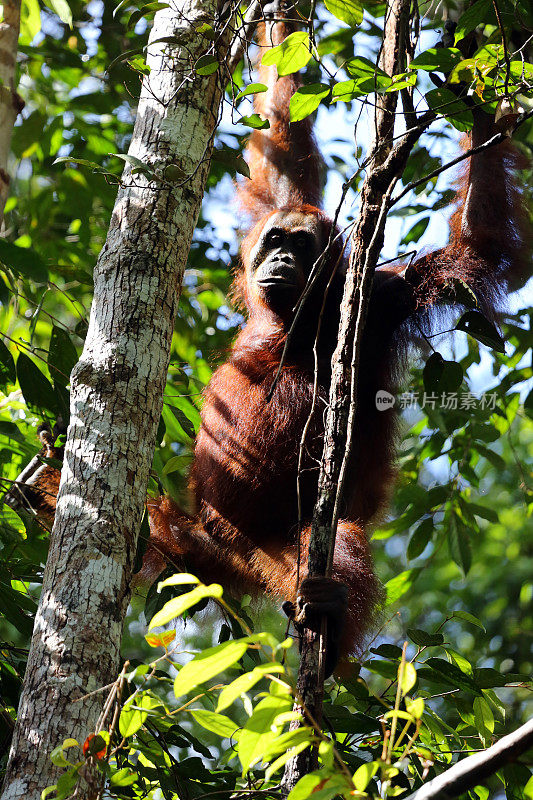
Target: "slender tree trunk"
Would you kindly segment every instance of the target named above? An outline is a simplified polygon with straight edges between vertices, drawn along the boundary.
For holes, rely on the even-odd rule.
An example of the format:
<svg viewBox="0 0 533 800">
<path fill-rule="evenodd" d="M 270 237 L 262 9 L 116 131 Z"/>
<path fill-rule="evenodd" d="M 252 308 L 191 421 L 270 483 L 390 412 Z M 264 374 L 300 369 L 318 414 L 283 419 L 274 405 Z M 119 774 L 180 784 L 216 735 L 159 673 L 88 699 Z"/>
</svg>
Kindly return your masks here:
<svg viewBox="0 0 533 800">
<path fill-rule="evenodd" d="M 7 0 L 3 5 L 3 18 L 0 24 L 0 223 L 3 218 L 5 204 L 8 196 L 10 180 L 7 170 L 13 128 L 17 116 L 23 108 L 23 103 L 16 91 L 15 79 L 17 48 L 20 24 L 21 0 Z"/>
<path fill-rule="evenodd" d="M 308 575 L 329 575 L 331 571 L 340 503 L 342 496 L 345 467 L 349 456 L 357 396 L 356 391 L 361 341 L 374 272 L 383 243 L 388 200 L 397 178 L 403 170 L 410 148 L 402 150 L 404 158 L 388 158 L 387 169 L 382 167 L 392 149 L 397 94 L 391 93 L 378 100 L 375 111 L 375 132 L 369 155 L 369 165 L 361 193 L 360 216 L 352 237 L 352 248 L 342 302 L 337 346 L 332 358 L 332 375 L 317 498 L 314 510 L 309 550 Z M 320 633 L 304 630 L 298 680 L 298 691 L 313 722 L 321 726 L 322 716 L 324 647 L 326 638 L 325 619 Z M 410 0 L 389 0 L 380 63 L 391 74 L 399 73 L 404 56 L 399 42 L 405 41 L 409 19 Z M 317 750 L 308 748 L 287 763 L 282 782 L 283 793 L 287 794 L 302 776 L 319 767 Z"/>
<path fill-rule="evenodd" d="M 169 360 L 170 346 L 181 281 L 204 189 L 221 98 L 220 76 L 199 77 L 193 69 L 197 58 L 211 48 L 222 61 L 229 45 L 229 24 L 219 18 L 217 0 L 176 0 L 156 14 L 147 61 L 152 71 L 144 80 L 129 154 L 172 184 L 126 166 L 114 210 L 107 239 L 96 266 L 94 297 L 85 348 L 71 379 L 71 412 L 56 516 L 2 799 L 38 800 L 43 788 L 56 782 L 57 774 L 50 761 L 50 751 L 69 736 L 82 743 L 94 727 L 103 702 L 102 693 L 88 694 L 114 680 L 118 671 L 123 620 L 130 596 L 130 583 Z M 206 21 L 220 34 L 214 44 L 196 31 Z M 92 797 L 91 787 L 83 786 L 77 797 Z"/>
</svg>

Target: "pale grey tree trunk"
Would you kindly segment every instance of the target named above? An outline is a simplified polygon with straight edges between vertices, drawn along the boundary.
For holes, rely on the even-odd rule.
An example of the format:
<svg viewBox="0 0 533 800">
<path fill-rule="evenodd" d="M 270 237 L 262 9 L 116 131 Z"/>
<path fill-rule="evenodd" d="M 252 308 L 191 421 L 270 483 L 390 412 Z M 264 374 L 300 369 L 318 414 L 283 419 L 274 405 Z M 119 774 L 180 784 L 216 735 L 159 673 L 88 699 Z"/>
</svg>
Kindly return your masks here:
<svg viewBox="0 0 533 800">
<path fill-rule="evenodd" d="M 8 159 L 15 120 L 23 105 L 19 96 L 16 91 L 15 76 L 18 38 L 20 26 L 21 0 L 6 0 L 3 5 L 2 18 L 0 25 L 0 223 L 3 218 L 4 207 L 8 196 L 10 179 L 7 171 Z"/>
<path fill-rule="evenodd" d="M 149 175 L 125 169 L 105 245 L 96 264 L 94 298 L 84 352 L 72 375 L 71 415 L 55 521 L 2 800 L 38 800 L 43 788 L 56 782 L 58 774 L 50 761 L 50 751 L 69 736 L 82 743 L 95 726 L 103 701 L 102 693 L 87 695 L 116 678 L 123 622 L 130 595 L 130 581 L 165 385 L 174 320 L 182 276 L 202 198 L 221 101 L 220 76 L 199 77 L 193 70 L 194 62 L 213 44 L 195 30 L 206 21 L 220 34 L 214 45 L 220 60 L 225 56 L 230 38 L 228 22 L 219 19 L 217 0 L 171 0 L 171 7 L 156 13 L 148 58 L 151 74 L 144 80 L 130 154 L 173 183 L 151 180 Z M 92 796 L 86 786 L 77 797 Z"/>
</svg>

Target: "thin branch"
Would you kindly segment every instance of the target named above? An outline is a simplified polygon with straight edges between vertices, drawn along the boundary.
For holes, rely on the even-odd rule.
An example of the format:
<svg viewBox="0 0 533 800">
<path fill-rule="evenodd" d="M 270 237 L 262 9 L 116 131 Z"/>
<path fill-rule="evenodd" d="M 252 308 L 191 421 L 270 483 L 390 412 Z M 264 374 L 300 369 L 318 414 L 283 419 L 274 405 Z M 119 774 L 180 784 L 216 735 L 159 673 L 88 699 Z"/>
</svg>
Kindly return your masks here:
<svg viewBox="0 0 533 800">
<path fill-rule="evenodd" d="M 520 755 L 533 747 L 533 718 L 512 733 L 505 736 L 489 748 L 466 758 L 451 767 L 442 774 L 427 783 L 418 790 L 407 797 L 406 800 L 444 800 L 461 795 L 470 789 L 481 784 L 503 766 L 515 760 Z"/>
</svg>

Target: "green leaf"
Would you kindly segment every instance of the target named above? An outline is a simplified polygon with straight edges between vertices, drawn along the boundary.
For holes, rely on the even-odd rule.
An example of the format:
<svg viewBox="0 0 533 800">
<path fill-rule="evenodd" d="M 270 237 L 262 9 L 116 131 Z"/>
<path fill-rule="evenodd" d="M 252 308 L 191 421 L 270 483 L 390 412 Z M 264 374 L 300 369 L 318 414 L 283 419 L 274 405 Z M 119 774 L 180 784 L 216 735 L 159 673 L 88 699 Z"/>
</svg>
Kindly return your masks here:
<svg viewBox="0 0 533 800">
<path fill-rule="evenodd" d="M 454 93 L 445 87 L 439 87 L 426 93 L 425 98 L 430 108 L 440 114 L 454 126 L 458 131 L 465 131 L 470 129 L 473 124 L 473 118 L 472 113 L 464 102 L 458 99 Z"/>
<path fill-rule="evenodd" d="M 466 527 L 456 514 L 454 512 L 449 519 L 448 534 L 448 541 L 450 554 L 455 563 L 460 567 L 466 577 L 470 569 L 472 561 L 472 553 L 467 531 Z"/>
<path fill-rule="evenodd" d="M 262 83 L 251 83 L 239 92 L 235 97 L 235 101 L 236 101 L 246 96 L 253 95 L 261 93 L 266 92 L 268 87 Z"/>
<path fill-rule="evenodd" d="M 462 367 L 458 362 L 445 360 L 440 353 L 434 352 L 428 359 L 423 370 L 423 374 L 424 386 L 427 393 L 451 393 L 457 391 L 461 384 L 463 379 L 463 371 Z"/>
<path fill-rule="evenodd" d="M 420 572 L 420 568 L 413 568 L 400 573 L 391 579 L 385 584 L 386 596 L 386 606 L 390 605 L 394 603 L 409 590 L 414 583 Z"/>
<path fill-rule="evenodd" d="M 409 560 L 415 559 L 422 554 L 431 539 L 434 528 L 433 519 L 432 517 L 428 517 L 420 523 L 411 536 L 407 549 L 407 556 Z"/>
<path fill-rule="evenodd" d="M 464 331 L 485 345 L 500 353 L 505 354 L 505 343 L 494 324 L 485 317 L 481 312 L 474 310 L 469 310 L 462 315 L 456 326 L 457 330 Z"/>
<path fill-rule="evenodd" d="M 354 99 L 364 96 L 370 93 L 371 89 L 361 88 L 358 80 L 353 79 L 351 80 L 343 81 L 335 84 L 332 89 L 332 102 L 350 102 Z"/>
<path fill-rule="evenodd" d="M 158 583 L 157 590 L 159 593 L 165 588 L 171 586 L 193 584 L 199 584 L 200 582 L 197 577 L 189 573 L 177 573 Z"/>
<path fill-rule="evenodd" d="M 248 647 L 248 640 L 238 640 L 226 642 L 205 650 L 198 654 L 179 670 L 174 682 L 174 693 L 177 698 L 187 693 L 192 689 L 216 676 L 241 659 Z"/>
<path fill-rule="evenodd" d="M 502 687 L 509 683 L 509 676 L 491 668 L 476 668 L 473 672 L 473 676 L 480 689 L 490 689 L 498 687 Z"/>
<path fill-rule="evenodd" d="M 281 44 L 268 50 L 264 55 L 261 62 L 263 66 L 269 66 L 273 65 L 277 67 L 277 71 L 279 76 L 287 75 L 299 71 L 305 67 L 311 57 L 311 52 L 308 32 L 298 31 L 290 34 Z"/>
<path fill-rule="evenodd" d="M 62 22 L 66 24 L 72 29 L 72 13 L 70 8 L 66 0 L 45 0 L 45 4 L 55 12 Z"/>
<path fill-rule="evenodd" d="M 309 773 L 301 778 L 292 789 L 288 795 L 287 800 L 308 800 L 316 794 L 315 790 L 319 783 L 323 782 L 323 776 L 318 773 Z"/>
<path fill-rule="evenodd" d="M 457 688 L 462 688 L 473 692 L 478 696 L 480 692 L 473 678 L 467 675 L 455 665 L 448 662 L 443 659 L 433 657 L 424 662 L 424 667 L 428 666 L 439 675 L 444 682 Z"/>
<path fill-rule="evenodd" d="M 229 706 L 239 697 L 244 693 L 248 691 L 262 679 L 266 674 L 273 673 L 282 673 L 285 671 L 283 666 L 278 663 L 268 663 L 259 665 L 252 670 L 238 677 L 222 690 L 218 700 L 216 710 L 221 711 Z"/>
<path fill-rule="evenodd" d="M 353 776 L 353 782 L 356 790 L 363 792 L 365 791 L 370 781 L 377 773 L 380 766 L 379 762 L 375 761 L 362 764 L 355 772 Z"/>
<path fill-rule="evenodd" d="M 4 239 L 0 239 L 0 261 L 15 272 L 24 277 L 30 278 L 39 283 L 45 283 L 48 278 L 48 272 L 43 259 L 37 252 L 30 248 L 21 247 L 9 242 Z"/>
<path fill-rule="evenodd" d="M 266 129 L 270 128 L 270 123 L 268 120 L 260 118 L 259 114 L 254 113 L 250 115 L 244 116 L 237 120 L 237 122 L 246 126 L 250 127 L 254 129 Z"/>
<path fill-rule="evenodd" d="M 55 392 L 50 382 L 43 374 L 32 360 L 22 352 L 18 358 L 16 366 L 17 376 L 21 389 L 22 393 L 27 404 L 39 410 L 47 410 L 53 413 L 57 410 L 57 401 Z"/>
<path fill-rule="evenodd" d="M 207 54 L 200 57 L 197 61 L 195 65 L 195 70 L 197 74 L 203 76 L 207 76 L 212 74 L 218 70 L 219 66 L 219 62 L 215 56 L 211 54 Z"/>
<path fill-rule="evenodd" d="M 187 593 L 174 598 L 166 603 L 161 610 L 156 613 L 151 620 L 149 626 L 149 630 L 166 624 L 172 620 L 180 616 L 189 608 L 206 598 L 221 598 L 223 593 L 222 587 L 218 584 L 211 584 L 207 586 L 201 585 Z"/>
<path fill-rule="evenodd" d="M 406 661 L 398 666 L 398 681 L 401 677 L 400 687 L 403 696 L 409 693 L 410 690 L 415 686 L 417 679 L 417 673 L 415 668 L 411 662 Z"/>
<path fill-rule="evenodd" d="M 228 717 L 222 714 L 203 709 L 199 709 L 190 711 L 195 720 L 204 728 L 224 738 L 232 738 L 239 730 L 239 726 Z"/>
<path fill-rule="evenodd" d="M 244 772 L 263 755 L 266 748 L 278 734 L 278 729 L 272 730 L 276 717 L 282 713 L 288 711 L 292 708 L 292 700 L 290 695 L 274 695 L 270 694 L 258 703 L 253 713 L 242 730 L 237 748 L 237 752 Z"/>
<path fill-rule="evenodd" d="M 481 621 L 474 616 L 470 613 L 460 609 L 453 612 L 453 617 L 463 620 L 480 628 L 486 632 L 486 629 Z"/>
<path fill-rule="evenodd" d="M 53 325 L 51 334 L 48 358 L 48 366 L 50 373 L 53 377 L 54 381 L 62 385 L 68 385 L 70 378 L 70 374 L 78 359 L 77 351 L 67 332 L 63 329 Z"/>
<path fill-rule="evenodd" d="M 304 86 L 297 90 L 290 99 L 290 116 L 291 122 L 296 122 L 305 118 L 314 112 L 318 107 L 322 99 L 328 95 L 330 91 L 329 86 L 319 83 Z"/>
<path fill-rule="evenodd" d="M 492 4 L 491 0 L 478 0 L 464 12 L 459 19 L 455 33 L 455 43 L 457 43 L 478 26 L 485 23 L 487 19 L 487 15 L 492 9 Z"/>
<path fill-rule="evenodd" d="M 162 706 L 161 700 L 155 698 L 148 694 L 135 695 L 127 700 L 121 712 L 119 720 L 119 729 L 122 736 L 129 737 L 136 733 L 141 727 L 152 709 Z"/>
<path fill-rule="evenodd" d="M 97 171 L 101 171 L 100 165 L 95 162 L 90 161 L 85 159 L 78 158 L 74 158 L 69 156 L 62 156 L 55 159 L 52 163 L 52 165 L 56 165 L 64 163 L 70 163 L 88 167 L 92 169 Z"/>
<path fill-rule="evenodd" d="M 16 373 L 14 360 L 9 350 L 1 338 L 0 340 L 0 388 L 5 389 L 8 383 L 13 384 L 16 380 Z"/>
<path fill-rule="evenodd" d="M 344 22 L 353 28 L 357 27 L 363 21 L 363 7 L 360 0 L 324 0 L 326 8 L 338 19 Z"/>
<path fill-rule="evenodd" d="M 410 69 L 420 69 L 426 71 L 439 71 L 446 74 L 450 72 L 456 64 L 462 60 L 462 55 L 459 49 L 455 48 L 430 48 L 416 57 L 409 65 Z"/>
<path fill-rule="evenodd" d="M 491 709 L 486 700 L 482 697 L 476 697 L 473 702 L 474 720 L 477 731 L 485 747 L 489 746 L 494 729 L 494 717 Z"/>
<path fill-rule="evenodd" d="M 408 628 L 407 633 L 413 642 L 419 646 L 436 646 L 441 645 L 444 641 L 444 636 L 440 633 L 431 633 L 418 629 Z"/>
</svg>

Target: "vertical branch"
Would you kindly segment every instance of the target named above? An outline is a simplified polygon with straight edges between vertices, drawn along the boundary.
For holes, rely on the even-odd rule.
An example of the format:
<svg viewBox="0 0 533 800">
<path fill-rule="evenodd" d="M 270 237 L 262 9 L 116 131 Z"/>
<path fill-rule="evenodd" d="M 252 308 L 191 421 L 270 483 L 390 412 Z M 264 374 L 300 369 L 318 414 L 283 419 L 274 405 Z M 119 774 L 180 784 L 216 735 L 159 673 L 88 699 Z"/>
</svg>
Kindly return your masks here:
<svg viewBox="0 0 533 800">
<path fill-rule="evenodd" d="M 309 551 L 308 574 L 312 576 L 329 575 L 332 566 L 337 522 L 356 406 L 356 388 L 362 335 L 373 276 L 382 246 L 389 198 L 411 150 L 404 144 L 391 151 L 394 131 L 394 117 L 397 100 L 395 92 L 378 99 L 375 122 L 376 129 L 369 160 L 370 165 L 361 192 L 360 217 L 352 238 L 352 248 L 341 307 L 338 341 L 332 360 L 332 376 L 317 499 L 314 511 Z M 326 633 L 324 619 L 320 636 L 309 629 L 304 631 L 298 681 L 298 691 L 311 718 L 321 725 L 324 672 L 323 668 Z M 410 0 L 390 0 L 380 61 L 381 67 L 391 74 L 400 70 L 405 49 L 401 43 L 406 41 Z M 283 780 L 283 792 L 289 792 L 300 778 L 318 766 L 317 750 L 307 749 L 287 763 Z"/>
<path fill-rule="evenodd" d="M 0 223 L 3 218 L 4 207 L 8 196 L 10 180 L 7 170 L 12 134 L 15 121 L 24 104 L 20 97 L 16 92 L 15 79 L 17 48 L 20 25 L 21 0 L 7 0 L 3 5 L 3 18 L 0 24 Z"/>
</svg>

